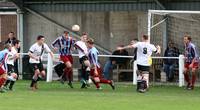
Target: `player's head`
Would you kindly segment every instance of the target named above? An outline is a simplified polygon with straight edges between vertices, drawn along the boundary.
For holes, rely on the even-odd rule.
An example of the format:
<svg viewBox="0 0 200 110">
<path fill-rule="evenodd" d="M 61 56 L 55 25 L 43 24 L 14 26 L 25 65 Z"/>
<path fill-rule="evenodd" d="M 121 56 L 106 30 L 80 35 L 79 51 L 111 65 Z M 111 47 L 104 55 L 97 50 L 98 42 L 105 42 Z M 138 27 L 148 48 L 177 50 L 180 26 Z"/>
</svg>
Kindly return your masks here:
<svg viewBox="0 0 200 110">
<path fill-rule="evenodd" d="M 131 45 L 132 45 L 138 42 L 139 40 L 136 38 L 131 41 Z"/>
<path fill-rule="evenodd" d="M 148 35 L 143 35 L 142 38 L 143 43 L 144 41 L 148 41 L 149 37 Z"/>
<path fill-rule="evenodd" d="M 184 43 L 187 44 L 190 42 L 191 42 L 192 39 L 190 35 L 184 35 Z"/>
<path fill-rule="evenodd" d="M 4 48 L 10 50 L 11 50 L 12 46 L 12 45 L 8 43 L 4 45 Z"/>
<path fill-rule="evenodd" d="M 44 44 L 45 38 L 44 36 L 40 35 L 38 35 L 37 39 L 37 43 L 40 45 Z"/>
<path fill-rule="evenodd" d="M 20 46 L 20 41 L 18 40 L 14 40 L 13 42 L 13 46 L 17 48 L 21 47 Z"/>
<path fill-rule="evenodd" d="M 174 43 L 171 41 L 168 42 L 168 47 L 171 48 L 175 47 L 174 46 Z"/>
<path fill-rule="evenodd" d="M 88 36 L 86 32 L 85 32 L 83 33 L 82 34 L 81 39 L 84 43 L 85 42 L 88 40 Z"/>
<path fill-rule="evenodd" d="M 69 32 L 68 31 L 64 31 L 64 36 L 67 37 L 69 36 Z"/>
<path fill-rule="evenodd" d="M 115 48 L 118 50 L 123 50 L 121 48 L 125 46 L 123 45 L 119 45 Z"/>
<path fill-rule="evenodd" d="M 14 32 L 9 32 L 8 35 L 8 36 L 11 40 L 14 36 Z"/>
<path fill-rule="evenodd" d="M 92 38 L 88 38 L 87 42 L 86 43 L 88 48 L 92 48 L 94 45 L 94 40 Z"/>
</svg>

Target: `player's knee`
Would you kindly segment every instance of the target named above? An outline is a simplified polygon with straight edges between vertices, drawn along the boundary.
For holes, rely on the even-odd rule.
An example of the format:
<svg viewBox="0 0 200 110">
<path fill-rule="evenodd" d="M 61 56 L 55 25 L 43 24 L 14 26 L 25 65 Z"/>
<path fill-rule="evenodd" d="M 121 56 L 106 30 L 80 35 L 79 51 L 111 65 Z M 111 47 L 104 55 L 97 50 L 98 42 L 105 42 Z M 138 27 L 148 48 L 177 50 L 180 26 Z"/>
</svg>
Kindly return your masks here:
<svg viewBox="0 0 200 110">
<path fill-rule="evenodd" d="M 143 74 L 143 76 L 144 80 L 148 80 L 149 78 L 149 74 Z"/>
<path fill-rule="evenodd" d="M 187 74 L 188 73 L 188 69 L 186 67 L 184 70 L 184 74 Z"/>
<path fill-rule="evenodd" d="M 46 72 L 44 71 L 45 70 L 41 71 L 41 76 L 44 77 L 46 76 Z"/>
<path fill-rule="evenodd" d="M 39 75 L 40 71 L 39 69 L 36 69 L 34 74 L 37 75 Z"/>
<path fill-rule="evenodd" d="M 7 74 L 5 73 L 4 75 L 3 73 L 1 77 L 5 79 L 7 78 Z"/>
<path fill-rule="evenodd" d="M 192 73 L 195 74 L 196 72 L 196 68 L 192 68 Z"/>
<path fill-rule="evenodd" d="M 16 73 L 12 73 L 11 76 L 15 79 L 17 79 L 18 75 Z"/>
<path fill-rule="evenodd" d="M 87 60 L 84 62 L 85 66 L 90 67 L 90 62 Z"/>
<path fill-rule="evenodd" d="M 67 68 L 72 68 L 72 64 L 70 62 L 66 62 L 65 64 Z"/>
</svg>

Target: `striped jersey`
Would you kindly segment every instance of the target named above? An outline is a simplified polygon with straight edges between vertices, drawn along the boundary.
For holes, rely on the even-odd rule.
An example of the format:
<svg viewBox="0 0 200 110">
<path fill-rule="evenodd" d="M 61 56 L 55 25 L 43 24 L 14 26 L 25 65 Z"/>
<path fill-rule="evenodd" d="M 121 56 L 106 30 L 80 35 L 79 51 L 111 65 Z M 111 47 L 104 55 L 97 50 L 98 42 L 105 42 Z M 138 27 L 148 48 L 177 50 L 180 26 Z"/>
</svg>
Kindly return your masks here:
<svg viewBox="0 0 200 110">
<path fill-rule="evenodd" d="M 7 49 L 3 49 L 5 50 L 0 51 L 0 63 L 2 68 L 6 71 L 7 71 L 7 62 L 9 50 Z"/>
<path fill-rule="evenodd" d="M 99 65 L 98 58 L 99 52 L 95 47 L 91 47 L 93 48 L 89 49 L 88 57 L 91 65 L 95 65 L 100 68 L 100 63 Z"/>
<path fill-rule="evenodd" d="M 59 54 L 62 55 L 71 55 L 72 54 L 71 49 L 74 45 L 75 41 L 75 40 L 71 38 L 73 37 L 68 36 L 68 38 L 67 38 L 63 35 L 59 37 L 52 43 L 52 47 L 55 48 L 56 46 L 59 50 Z"/>
<path fill-rule="evenodd" d="M 192 43 L 190 42 L 189 44 L 185 45 L 185 63 L 192 63 L 192 62 L 194 58 L 195 62 L 199 62 L 199 57 L 196 46 Z"/>
</svg>

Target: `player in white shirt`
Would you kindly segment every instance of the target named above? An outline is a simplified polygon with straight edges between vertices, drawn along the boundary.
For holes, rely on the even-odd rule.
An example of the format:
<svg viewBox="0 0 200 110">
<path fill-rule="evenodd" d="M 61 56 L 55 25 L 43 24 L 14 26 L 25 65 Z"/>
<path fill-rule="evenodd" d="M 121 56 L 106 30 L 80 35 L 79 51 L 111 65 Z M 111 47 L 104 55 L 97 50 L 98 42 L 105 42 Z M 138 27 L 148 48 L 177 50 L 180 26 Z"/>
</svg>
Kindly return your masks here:
<svg viewBox="0 0 200 110">
<path fill-rule="evenodd" d="M 8 78 L 4 86 L 4 88 L 8 90 L 12 90 L 12 89 L 17 77 L 16 71 L 14 67 L 14 62 L 19 58 L 18 49 L 20 46 L 19 40 L 14 40 L 12 44 L 11 52 L 10 50 L 8 54 L 7 65 L 8 71 L 7 73 L 9 77 Z M 12 79 L 12 76 L 16 76 L 14 77 Z M 9 88 L 8 86 L 9 84 Z"/>
<path fill-rule="evenodd" d="M 41 35 L 40 34 L 37 38 L 37 42 L 33 44 L 30 48 L 28 53 L 30 57 L 29 61 L 31 68 L 31 69 L 34 74 L 32 78 L 32 81 L 30 86 L 32 90 L 34 90 L 38 89 L 37 86 L 38 77 L 39 78 L 44 78 L 46 73 L 45 72 L 44 68 L 43 67 L 42 61 L 40 60 L 42 60 L 42 56 L 44 52 L 50 53 L 50 54 L 53 59 L 53 54 L 52 52 L 46 43 L 44 43 L 45 37 Z"/>
<path fill-rule="evenodd" d="M 88 49 L 86 45 L 86 42 L 88 38 L 87 33 L 83 33 L 81 37 L 81 40 L 76 42 L 75 44 L 75 48 L 78 50 L 79 60 L 79 61 L 81 65 L 81 78 L 82 78 L 81 80 L 82 84 L 81 88 L 86 88 L 86 85 L 89 86 L 87 82 L 88 82 L 89 78 L 90 68 L 90 63 L 88 59 Z"/>
<path fill-rule="evenodd" d="M 154 51 L 157 55 L 158 54 L 161 52 L 160 46 L 156 46 L 156 47 L 152 44 L 150 44 L 148 39 L 150 38 L 146 35 L 143 35 L 142 38 L 142 42 L 138 42 L 134 44 L 126 46 L 120 49 L 135 48 L 137 48 L 137 59 L 136 59 L 138 70 L 138 82 L 137 86 L 138 84 L 137 90 L 140 92 L 145 92 L 149 87 L 149 70 L 152 63 L 152 61 L 151 56 Z"/>
</svg>

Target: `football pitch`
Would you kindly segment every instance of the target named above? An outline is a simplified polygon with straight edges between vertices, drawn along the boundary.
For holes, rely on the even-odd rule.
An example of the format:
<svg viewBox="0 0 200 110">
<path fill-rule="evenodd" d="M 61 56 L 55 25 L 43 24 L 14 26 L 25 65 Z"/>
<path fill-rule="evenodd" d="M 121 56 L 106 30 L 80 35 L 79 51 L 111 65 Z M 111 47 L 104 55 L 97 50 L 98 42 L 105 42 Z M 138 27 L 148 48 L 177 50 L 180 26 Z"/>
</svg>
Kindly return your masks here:
<svg viewBox="0 0 200 110">
<path fill-rule="evenodd" d="M 15 91 L 9 91 L 6 93 L 1 93 L 0 96 L 1 103 L 0 104 L 0 110 L 200 110 L 200 88 L 196 88 L 192 91 L 185 90 L 176 86 L 155 86 L 150 88 L 150 91 L 144 94 L 142 93 L 137 93 L 134 86 L 127 84 L 120 84 L 116 85 L 116 90 L 114 91 L 107 85 L 102 85 L 103 90 L 96 90 L 93 85 L 87 89 L 80 89 L 80 84 L 78 83 L 74 84 L 75 89 L 70 89 L 67 84 L 63 85 L 58 82 L 49 83 L 43 82 L 39 82 L 39 88 L 36 92 L 30 91 L 29 86 L 30 81 L 18 81 L 15 86 Z"/>
</svg>

